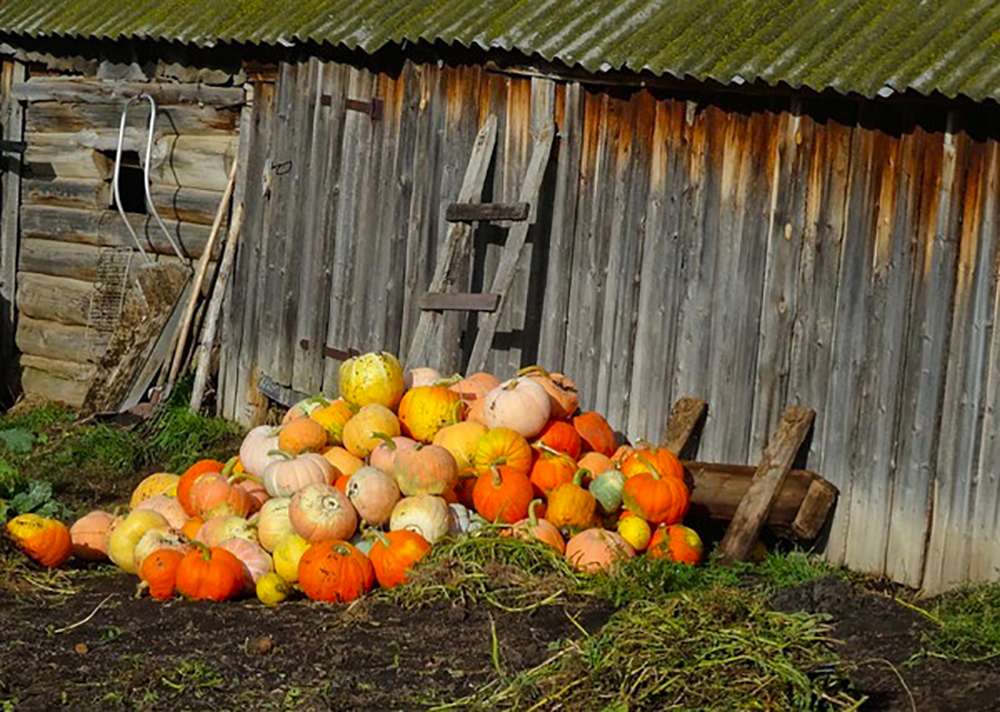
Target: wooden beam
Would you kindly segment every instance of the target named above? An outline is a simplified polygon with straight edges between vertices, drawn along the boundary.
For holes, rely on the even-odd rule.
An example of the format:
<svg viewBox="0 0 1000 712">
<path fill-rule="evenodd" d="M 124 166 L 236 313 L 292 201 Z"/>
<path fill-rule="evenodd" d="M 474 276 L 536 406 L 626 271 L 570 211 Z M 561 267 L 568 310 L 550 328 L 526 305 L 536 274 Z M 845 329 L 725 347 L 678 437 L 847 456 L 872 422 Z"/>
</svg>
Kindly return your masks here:
<svg viewBox="0 0 1000 712">
<path fill-rule="evenodd" d="M 51 101 L 91 104 L 121 104 L 125 99 L 139 96 L 144 93 L 151 95 L 158 104 L 203 104 L 213 106 L 237 107 L 245 102 L 245 93 L 242 87 L 216 87 L 203 84 L 153 83 L 77 79 L 38 77 L 14 84 L 12 94 L 15 99 L 28 102 Z"/>
<path fill-rule="evenodd" d="M 707 411 L 707 402 L 687 395 L 678 399 L 674 404 L 669 415 L 663 439 L 661 445 L 670 450 L 679 457 L 693 440 L 697 430 L 703 424 Z"/>
<path fill-rule="evenodd" d="M 155 142 L 151 164 L 151 181 L 157 185 L 224 192 L 228 183 L 229 175 L 238 151 L 238 137 L 234 135 L 209 135 L 205 136 L 183 135 L 163 137 Z"/>
<path fill-rule="evenodd" d="M 826 523 L 838 495 L 838 489 L 826 480 L 818 479 L 811 483 L 794 521 L 791 525 L 791 530 L 795 536 L 802 540 L 812 540 L 816 538 Z"/>
<path fill-rule="evenodd" d="M 20 198 L 22 154 L 8 154 L 2 156 L 0 196 L 0 297 L 0 398 L 6 400 L 7 395 L 16 390 L 16 372 L 12 367 L 15 361 L 14 341 L 16 324 L 17 267 L 19 243 L 18 221 Z M 10 98 L 9 88 L 15 83 L 24 79 L 26 67 L 21 62 L 8 60 L 3 62 L 0 83 L 0 122 L 2 126 L 2 139 L 10 141 L 21 141 L 23 133 L 23 106 Z"/>
<path fill-rule="evenodd" d="M 795 457 L 806 438 L 815 417 L 815 410 L 789 405 L 778 428 L 765 449 L 748 491 L 741 501 L 719 547 L 721 558 L 725 561 L 742 561 L 746 559 L 757 540 L 774 502 L 782 488 Z"/>
<path fill-rule="evenodd" d="M 530 212 L 530 204 L 525 202 L 517 203 L 452 203 L 447 206 L 445 218 L 449 222 L 499 221 L 503 220 L 514 221 L 523 221 L 528 219 Z"/>
<path fill-rule="evenodd" d="M 420 309 L 435 311 L 483 311 L 490 312 L 495 311 L 499 302 L 499 295 L 488 293 L 433 293 L 429 292 L 420 297 L 418 304 Z"/>
<path fill-rule="evenodd" d="M 111 205 L 111 183 L 102 179 L 68 178 L 53 178 L 47 179 L 27 178 L 22 181 L 22 202 L 28 204 L 95 210 L 107 210 Z"/>
<path fill-rule="evenodd" d="M 684 468 L 693 483 L 690 508 L 687 518 L 693 521 L 731 521 L 751 485 L 756 469 L 750 466 L 692 461 L 683 461 Z M 769 512 L 766 524 L 772 530 L 804 540 L 816 538 L 806 529 L 796 529 L 795 523 L 802 513 L 804 507 L 809 506 L 814 513 L 809 515 L 810 521 L 824 520 L 829 516 L 833 502 L 824 503 L 818 499 L 811 500 L 810 490 L 832 492 L 835 499 L 838 490 L 814 471 L 794 469 L 790 471 Z"/>
<path fill-rule="evenodd" d="M 78 325 L 68 325 L 52 321 L 35 319 L 23 314 L 19 317 L 16 338 L 16 343 L 22 354 L 29 354 L 62 360 L 97 363 L 106 349 L 108 338 L 92 328 Z"/>
<path fill-rule="evenodd" d="M 25 272 L 19 272 L 18 277 L 17 300 L 19 312 L 32 318 L 55 321 L 69 325 L 87 325 L 91 299 L 94 293 L 94 284 L 86 281 Z"/>
<path fill-rule="evenodd" d="M 26 113 L 26 131 L 30 133 L 61 133 L 83 131 L 103 127 L 111 129 L 117 134 L 122 108 L 120 103 L 95 104 L 48 102 L 32 103 Z M 157 110 L 156 137 L 171 134 L 206 134 L 215 133 L 236 134 L 239 111 L 203 105 L 187 104 L 178 106 L 158 105 Z M 129 112 L 127 126 L 141 132 L 145 137 L 148 124 L 148 110 L 145 105 Z"/>
</svg>

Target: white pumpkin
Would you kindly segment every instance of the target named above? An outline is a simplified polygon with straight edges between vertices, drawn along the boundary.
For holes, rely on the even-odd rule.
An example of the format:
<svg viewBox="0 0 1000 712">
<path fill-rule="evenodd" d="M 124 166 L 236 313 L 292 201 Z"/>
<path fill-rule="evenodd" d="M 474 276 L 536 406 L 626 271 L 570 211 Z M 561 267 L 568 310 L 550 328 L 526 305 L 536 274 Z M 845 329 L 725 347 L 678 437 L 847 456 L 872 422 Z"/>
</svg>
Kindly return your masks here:
<svg viewBox="0 0 1000 712">
<path fill-rule="evenodd" d="M 415 532 L 424 537 L 429 543 L 434 544 L 448 534 L 452 521 L 451 511 L 444 499 L 433 495 L 418 495 L 401 499 L 394 508 L 390 520 L 390 531 L 407 530 Z"/>
<path fill-rule="evenodd" d="M 528 377 L 509 379 L 486 395 L 484 410 L 486 425 L 491 428 L 509 428 L 529 439 L 539 434 L 548 422 L 551 414 L 551 401 L 543 386 Z"/>
<path fill-rule="evenodd" d="M 321 455 L 314 453 L 304 453 L 293 457 L 282 454 L 265 469 L 262 478 L 263 485 L 270 497 L 291 497 L 306 486 L 313 484 L 330 484 L 333 479 L 333 468 L 329 461 Z"/>
<path fill-rule="evenodd" d="M 381 470 L 370 466 L 359 469 L 350 478 L 347 485 L 346 492 L 348 498 L 364 522 L 381 527 L 389 521 L 394 507 L 401 497 L 399 488 L 394 477 Z"/>
<path fill-rule="evenodd" d="M 270 454 L 278 450 L 278 429 L 271 426 L 263 425 L 254 428 L 249 431 L 242 442 L 239 454 L 240 461 L 245 471 L 254 476 L 261 477 L 269 464 L 280 458 L 278 455 Z"/>
<path fill-rule="evenodd" d="M 255 520 L 258 538 L 262 547 L 269 552 L 273 552 L 282 539 L 289 534 L 295 533 L 289 517 L 289 507 L 292 499 L 286 497 L 273 498 L 264 503 Z"/>
<path fill-rule="evenodd" d="M 487 521 L 477 513 L 458 503 L 451 503 L 448 505 L 451 519 L 449 530 L 450 535 L 470 534 L 480 529 Z"/>
</svg>

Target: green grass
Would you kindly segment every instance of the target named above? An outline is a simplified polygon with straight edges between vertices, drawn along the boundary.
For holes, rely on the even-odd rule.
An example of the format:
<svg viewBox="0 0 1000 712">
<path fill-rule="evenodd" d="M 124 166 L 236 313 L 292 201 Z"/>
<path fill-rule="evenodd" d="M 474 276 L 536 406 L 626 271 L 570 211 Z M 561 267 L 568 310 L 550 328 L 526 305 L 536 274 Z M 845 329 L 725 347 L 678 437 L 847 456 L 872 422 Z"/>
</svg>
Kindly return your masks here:
<svg viewBox="0 0 1000 712">
<path fill-rule="evenodd" d="M 964 588 L 937 598 L 924 614 L 937 624 L 925 642 L 928 653 L 934 656 L 967 661 L 980 661 L 1000 657 L 1000 584 L 989 584 Z"/>
<path fill-rule="evenodd" d="M 541 665 L 508 679 L 499 677 L 470 696 L 441 708 L 617 710 L 649 709 L 722 710 L 820 710 L 854 709 L 859 701 L 851 696 L 828 637 L 829 627 L 819 616 L 777 613 L 768 609 L 761 596 L 743 589 L 713 588 L 683 593 L 665 601 L 634 600 L 615 614 L 597 634 L 564 644 Z"/>
</svg>

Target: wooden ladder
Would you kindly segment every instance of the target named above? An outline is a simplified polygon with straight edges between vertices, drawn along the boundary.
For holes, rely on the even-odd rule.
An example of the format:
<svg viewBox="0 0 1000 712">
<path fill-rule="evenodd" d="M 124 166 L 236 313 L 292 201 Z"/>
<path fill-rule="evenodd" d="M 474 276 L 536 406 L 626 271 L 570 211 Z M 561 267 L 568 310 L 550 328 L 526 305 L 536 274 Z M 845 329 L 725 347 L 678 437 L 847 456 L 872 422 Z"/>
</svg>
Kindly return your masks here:
<svg viewBox="0 0 1000 712">
<path fill-rule="evenodd" d="M 444 312 L 449 311 L 481 312 L 477 334 L 468 365 L 468 372 L 483 370 L 495 335 L 500 315 L 530 228 L 537 218 L 537 204 L 554 137 L 554 126 L 549 122 L 534 138 L 532 151 L 517 203 L 475 203 L 481 196 L 495 147 L 497 128 L 496 116 L 490 114 L 477 135 L 456 203 L 450 204 L 446 210 L 446 220 L 450 223 L 447 234 L 439 249 L 434 273 L 427 292 L 417 301 L 421 311 L 405 361 L 407 365 L 414 366 L 437 361 L 437 354 L 427 353 L 436 331 L 441 328 Z M 452 291 L 463 276 L 472 250 L 473 223 L 483 221 L 503 221 L 511 225 L 489 293 L 461 293 Z"/>
</svg>

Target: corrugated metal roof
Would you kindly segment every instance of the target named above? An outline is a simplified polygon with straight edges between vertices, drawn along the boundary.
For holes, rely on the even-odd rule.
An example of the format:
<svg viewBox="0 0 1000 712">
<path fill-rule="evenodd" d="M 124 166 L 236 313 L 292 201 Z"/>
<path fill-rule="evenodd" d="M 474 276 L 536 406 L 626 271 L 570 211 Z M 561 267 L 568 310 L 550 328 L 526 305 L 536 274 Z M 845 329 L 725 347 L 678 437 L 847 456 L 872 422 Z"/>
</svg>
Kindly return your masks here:
<svg viewBox="0 0 1000 712">
<path fill-rule="evenodd" d="M 594 71 L 626 70 L 731 83 L 760 81 L 874 96 L 891 90 L 1000 99 L 1000 3 L 996 0 L 592 0 L 581 2 L 557 0 L 180 0 L 0 0 L 0 31 L 12 34 L 93 38 L 157 38 L 199 45 L 227 42 L 285 45 L 306 41 L 328 43 L 373 52 L 387 45 L 421 41 L 510 49 Z"/>
</svg>

